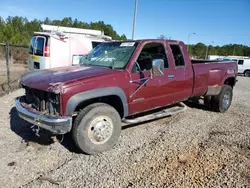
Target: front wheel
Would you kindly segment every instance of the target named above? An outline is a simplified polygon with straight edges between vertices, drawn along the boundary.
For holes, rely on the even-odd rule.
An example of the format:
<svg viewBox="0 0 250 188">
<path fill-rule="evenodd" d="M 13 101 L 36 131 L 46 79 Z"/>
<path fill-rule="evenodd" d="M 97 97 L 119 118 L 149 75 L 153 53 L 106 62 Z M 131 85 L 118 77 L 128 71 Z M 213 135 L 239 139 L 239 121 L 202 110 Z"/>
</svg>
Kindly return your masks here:
<svg viewBox="0 0 250 188">
<path fill-rule="evenodd" d="M 79 149 L 85 153 L 90 154 L 96 154 L 110 149 L 117 141 L 120 135 L 121 131 L 121 119 L 119 113 L 111 106 L 107 104 L 101 103 L 95 103 L 84 108 L 79 114 L 76 118 L 73 127 L 72 133 L 73 139 Z"/>
<path fill-rule="evenodd" d="M 227 111 L 231 105 L 233 95 L 233 91 L 232 87 L 228 85 L 224 85 L 221 90 L 221 91 L 217 96 L 213 96 L 212 99 L 212 109 L 215 111 L 223 113 Z"/>
</svg>

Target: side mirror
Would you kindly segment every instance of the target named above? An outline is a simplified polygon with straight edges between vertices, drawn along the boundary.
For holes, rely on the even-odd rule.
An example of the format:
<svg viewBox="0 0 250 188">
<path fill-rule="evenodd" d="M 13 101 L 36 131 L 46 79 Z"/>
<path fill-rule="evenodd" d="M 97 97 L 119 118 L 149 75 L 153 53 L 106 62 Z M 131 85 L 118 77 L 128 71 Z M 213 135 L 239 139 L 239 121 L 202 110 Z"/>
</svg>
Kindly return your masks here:
<svg viewBox="0 0 250 188">
<path fill-rule="evenodd" d="M 160 76 L 164 75 L 164 60 L 162 59 L 154 59 L 152 62 L 152 72 L 153 76 Z"/>
<path fill-rule="evenodd" d="M 85 55 L 73 55 L 72 65 L 74 66 L 75 65 L 79 65 L 81 62 L 83 57 L 84 59 Z"/>
</svg>

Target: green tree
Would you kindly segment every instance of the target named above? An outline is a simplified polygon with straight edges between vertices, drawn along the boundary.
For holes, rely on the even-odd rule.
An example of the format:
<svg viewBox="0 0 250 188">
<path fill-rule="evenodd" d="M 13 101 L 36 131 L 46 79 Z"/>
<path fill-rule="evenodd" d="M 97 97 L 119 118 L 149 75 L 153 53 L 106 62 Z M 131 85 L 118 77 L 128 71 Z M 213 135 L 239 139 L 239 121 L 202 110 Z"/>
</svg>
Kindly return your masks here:
<svg viewBox="0 0 250 188">
<path fill-rule="evenodd" d="M 193 46 L 193 56 L 195 56 L 199 58 L 204 58 L 206 53 L 206 45 L 200 42 L 198 43 L 197 44 Z"/>
<path fill-rule="evenodd" d="M 51 23 L 51 21 L 47 16 L 44 21 L 44 24 L 46 24 L 50 25 Z"/>
<path fill-rule="evenodd" d="M 2 17 L 0 17 L 0 42 L 3 41 L 3 31 L 5 27 L 5 23 Z"/>
<path fill-rule="evenodd" d="M 121 34 L 120 40 L 127 40 L 127 38 L 125 34 L 123 34 L 122 36 Z"/>
<path fill-rule="evenodd" d="M 73 21 L 71 17 L 66 17 L 61 20 L 50 20 L 47 16 L 43 21 L 35 19 L 30 21 L 26 18 L 21 17 L 17 16 L 13 17 L 9 16 L 4 21 L 4 19 L 0 17 L 0 42 L 6 42 L 16 44 L 21 44 L 28 45 L 31 38 L 34 33 L 34 31 L 40 31 L 40 25 L 43 24 L 55 25 L 60 26 L 73 27 L 87 29 L 94 29 L 103 31 L 105 35 L 111 36 L 114 39 L 121 40 L 125 40 L 127 39 L 125 35 L 123 34 L 120 36 L 114 29 L 110 24 L 106 24 L 102 21 L 88 23 L 74 19 Z"/>
<path fill-rule="evenodd" d="M 63 26 L 68 27 L 72 27 L 73 26 L 73 22 L 71 17 L 66 17 L 64 18 L 63 18 L 60 25 Z"/>
</svg>

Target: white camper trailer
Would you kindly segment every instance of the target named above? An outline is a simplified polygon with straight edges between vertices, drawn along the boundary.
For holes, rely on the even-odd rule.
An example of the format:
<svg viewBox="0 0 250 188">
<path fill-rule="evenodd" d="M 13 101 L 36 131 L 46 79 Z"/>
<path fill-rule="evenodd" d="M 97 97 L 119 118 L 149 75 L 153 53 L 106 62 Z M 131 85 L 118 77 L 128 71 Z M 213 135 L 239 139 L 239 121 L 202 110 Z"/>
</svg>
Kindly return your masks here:
<svg viewBox="0 0 250 188">
<path fill-rule="evenodd" d="M 82 55 L 86 54 L 99 44 L 104 41 L 112 40 L 112 38 L 108 36 L 105 36 L 103 32 L 98 30 L 83 29 L 66 27 L 47 25 L 42 24 L 41 26 L 42 32 L 35 32 L 30 42 L 29 57 L 29 70 L 48 69 L 57 67 L 68 66 L 74 65 L 79 63 L 79 59 Z"/>
</svg>

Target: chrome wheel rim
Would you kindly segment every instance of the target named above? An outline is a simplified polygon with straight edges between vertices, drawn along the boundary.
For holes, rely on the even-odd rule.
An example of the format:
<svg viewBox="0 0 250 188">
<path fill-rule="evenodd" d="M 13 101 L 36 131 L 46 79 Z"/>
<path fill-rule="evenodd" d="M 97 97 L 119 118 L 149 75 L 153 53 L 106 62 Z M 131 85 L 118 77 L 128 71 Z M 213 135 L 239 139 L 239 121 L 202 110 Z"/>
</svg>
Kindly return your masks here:
<svg viewBox="0 0 250 188">
<path fill-rule="evenodd" d="M 88 135 L 92 143 L 97 144 L 102 144 L 106 142 L 111 138 L 113 131 L 113 124 L 112 119 L 106 116 L 99 116 L 92 120 L 92 121 L 89 127 L 88 131 Z"/>
<path fill-rule="evenodd" d="M 222 102 L 222 106 L 225 110 L 226 109 L 229 107 L 231 99 L 231 93 L 228 91 L 227 90 L 223 96 Z"/>
</svg>

